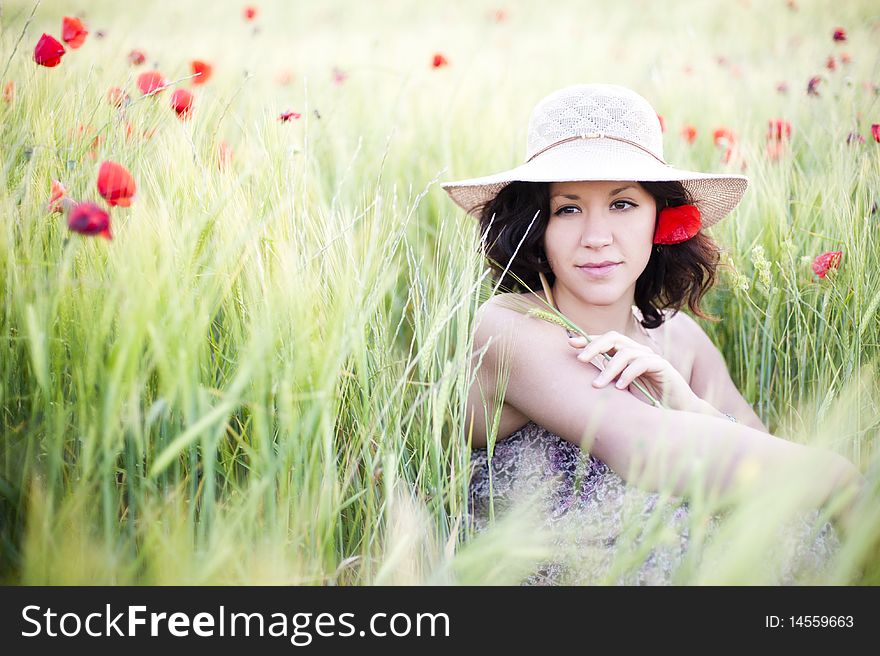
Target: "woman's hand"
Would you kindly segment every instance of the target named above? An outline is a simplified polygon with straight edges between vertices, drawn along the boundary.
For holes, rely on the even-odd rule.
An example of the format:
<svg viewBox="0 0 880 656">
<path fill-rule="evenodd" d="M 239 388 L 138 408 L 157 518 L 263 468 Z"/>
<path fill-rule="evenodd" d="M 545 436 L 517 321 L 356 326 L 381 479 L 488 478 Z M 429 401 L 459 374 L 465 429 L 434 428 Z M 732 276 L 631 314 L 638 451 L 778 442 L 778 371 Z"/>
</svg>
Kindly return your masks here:
<svg viewBox="0 0 880 656">
<path fill-rule="evenodd" d="M 683 377 L 667 360 L 647 346 L 639 343 L 615 331 L 611 331 L 600 335 L 590 335 L 590 342 L 580 335 L 569 338 L 569 343 L 572 347 L 583 350 L 578 356 L 579 361 L 588 362 L 605 352 L 612 356 L 610 360 L 605 360 L 605 368 L 593 381 L 594 387 L 602 387 L 617 378 L 616 388 L 624 390 L 638 377 L 667 407 L 673 409 L 699 412 L 704 403 L 693 391 Z"/>
</svg>

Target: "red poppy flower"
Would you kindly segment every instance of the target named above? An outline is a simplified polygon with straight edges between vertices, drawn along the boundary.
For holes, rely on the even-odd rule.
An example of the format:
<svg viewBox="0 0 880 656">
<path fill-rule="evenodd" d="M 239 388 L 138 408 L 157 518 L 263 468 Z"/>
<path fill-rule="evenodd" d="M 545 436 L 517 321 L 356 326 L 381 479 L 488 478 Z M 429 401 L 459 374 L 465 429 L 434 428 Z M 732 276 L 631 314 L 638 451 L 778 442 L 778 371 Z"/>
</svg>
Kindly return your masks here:
<svg viewBox="0 0 880 656">
<path fill-rule="evenodd" d="M 661 210 L 658 218 L 653 244 L 673 244 L 685 241 L 697 234 L 701 226 L 701 215 L 699 209 L 694 205 L 680 205 L 682 206 L 666 207 Z"/>
<path fill-rule="evenodd" d="M 122 88 L 113 86 L 108 91 L 108 102 L 113 106 L 118 108 L 129 103 L 130 99 L 129 95 Z"/>
<path fill-rule="evenodd" d="M 447 60 L 442 53 L 438 53 L 433 56 L 432 65 L 433 68 L 438 68 L 449 64 L 448 60 Z"/>
<path fill-rule="evenodd" d="M 851 60 L 851 56 L 846 52 L 842 52 L 840 55 L 841 64 L 842 63 L 846 65 L 850 64 Z"/>
<path fill-rule="evenodd" d="M 3 92 L 3 98 L 5 102 L 10 103 L 14 100 L 16 87 L 14 80 L 10 80 L 4 85 Z"/>
<path fill-rule="evenodd" d="M 836 63 L 835 59 L 833 55 L 829 55 L 827 58 L 826 63 L 826 67 L 827 69 L 832 71 L 836 70 Z"/>
<path fill-rule="evenodd" d="M 817 256 L 812 263 L 812 270 L 821 278 L 825 278 L 826 275 L 830 268 L 839 268 L 842 255 L 842 251 L 832 251 L 823 253 Z"/>
<path fill-rule="evenodd" d="M 60 181 L 52 179 L 51 186 L 50 196 L 48 204 L 48 210 L 51 212 L 55 212 L 59 213 L 62 212 L 61 198 L 66 194 L 66 189 Z"/>
<path fill-rule="evenodd" d="M 836 42 L 843 42 L 847 40 L 846 32 L 844 28 L 836 28 L 833 33 L 833 40 Z"/>
<path fill-rule="evenodd" d="M 735 143 L 736 140 L 735 135 L 730 129 L 723 127 L 722 128 L 718 128 L 713 131 L 713 143 L 717 146 L 721 146 L 728 147 Z"/>
<path fill-rule="evenodd" d="M 665 132 L 665 123 L 664 119 L 661 115 L 657 114 L 657 117 L 660 124 L 661 130 L 661 132 Z"/>
<path fill-rule="evenodd" d="M 72 49 L 78 49 L 83 43 L 88 33 L 82 21 L 78 18 L 64 16 L 62 23 L 62 40 Z"/>
<path fill-rule="evenodd" d="M 193 60 L 191 63 L 191 69 L 193 74 L 198 74 L 192 80 L 192 85 L 200 85 L 205 83 L 210 77 L 212 73 L 212 66 L 206 62 L 199 60 Z"/>
<path fill-rule="evenodd" d="M 876 142 L 880 143 L 880 124 L 874 123 L 876 124 L 872 124 L 870 130 L 873 137 Z"/>
<path fill-rule="evenodd" d="M 817 90 L 817 88 L 822 79 L 818 76 L 812 76 L 808 82 L 807 91 L 808 95 L 820 96 Z"/>
<path fill-rule="evenodd" d="M 68 216 L 68 226 L 70 230 L 86 235 L 99 235 L 109 240 L 112 239 L 110 227 L 110 214 L 94 202 L 81 202 L 72 208 Z"/>
<path fill-rule="evenodd" d="M 100 194 L 111 206 L 129 207 L 132 199 L 136 192 L 136 185 L 134 179 L 126 168 L 117 163 L 107 160 L 102 163 L 99 170 L 97 182 L 97 187 Z"/>
<path fill-rule="evenodd" d="M 254 20 L 257 14 L 257 7 L 252 5 L 244 7 L 244 16 L 246 20 L 250 21 Z"/>
<path fill-rule="evenodd" d="M 691 125 L 686 125 L 682 128 L 681 133 L 682 137 L 691 145 L 696 139 L 697 131 L 695 127 Z"/>
<path fill-rule="evenodd" d="M 145 61 L 146 57 L 142 50 L 133 49 L 129 54 L 128 57 L 130 64 L 135 66 L 142 65 Z"/>
<path fill-rule="evenodd" d="M 181 88 L 177 88 L 172 95 L 170 103 L 172 107 L 181 119 L 188 117 L 192 107 L 194 97 L 187 89 Z"/>
<path fill-rule="evenodd" d="M 798 10 L 797 3 L 796 5 L 796 0 L 787 0 L 787 4 L 786 2 L 788 8 L 794 11 Z"/>
<path fill-rule="evenodd" d="M 301 114 L 293 111 L 286 111 L 279 116 L 279 120 L 283 122 L 288 122 L 292 118 L 297 119 L 301 117 Z"/>
<path fill-rule="evenodd" d="M 35 62 L 40 65 L 48 67 L 56 67 L 60 62 L 62 57 L 66 52 L 62 44 L 48 34 L 44 33 L 39 40 L 35 47 L 33 57 Z"/>
<path fill-rule="evenodd" d="M 785 94 L 788 92 L 788 85 L 787 83 L 783 81 L 784 82 L 779 82 L 776 87 L 776 90 L 778 93 Z"/>
<path fill-rule="evenodd" d="M 768 123 L 768 130 L 767 139 L 770 140 L 781 141 L 789 139 L 791 135 L 791 124 L 787 121 L 783 119 L 770 119 Z"/>
<path fill-rule="evenodd" d="M 857 141 L 862 144 L 866 143 L 866 139 L 861 135 L 855 132 L 850 132 L 847 137 L 846 141 L 848 145 L 853 143 Z"/>
<path fill-rule="evenodd" d="M 141 92 L 141 93 L 145 95 L 156 92 L 166 86 L 167 82 L 163 76 L 157 71 L 148 71 L 139 75 L 137 79 L 137 85 Z"/>
<path fill-rule="evenodd" d="M 506 11 L 503 9 L 499 9 L 494 12 L 494 18 L 495 22 L 501 23 L 506 21 L 508 16 Z"/>
<path fill-rule="evenodd" d="M 233 158 L 233 151 L 226 141 L 221 141 L 218 146 L 218 169 L 223 170 L 231 166 Z"/>
</svg>

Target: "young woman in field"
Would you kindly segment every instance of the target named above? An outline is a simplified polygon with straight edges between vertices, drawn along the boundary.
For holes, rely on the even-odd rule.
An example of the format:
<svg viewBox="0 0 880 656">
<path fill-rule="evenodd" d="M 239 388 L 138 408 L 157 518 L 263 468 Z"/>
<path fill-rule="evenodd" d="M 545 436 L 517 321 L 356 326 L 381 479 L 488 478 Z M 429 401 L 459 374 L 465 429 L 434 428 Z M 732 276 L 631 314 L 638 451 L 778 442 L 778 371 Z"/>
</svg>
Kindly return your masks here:
<svg viewBox="0 0 880 656">
<path fill-rule="evenodd" d="M 636 488 L 653 493 L 644 497 L 644 516 L 655 507 L 661 487 L 685 497 L 696 479 L 708 495 L 732 490 L 751 475 L 752 484 L 774 478 L 786 466 L 814 473 L 806 507 L 817 509 L 840 489 L 852 490 L 864 480 L 852 462 L 830 451 L 804 446 L 772 435 L 733 384 L 721 353 L 694 319 L 679 310 L 686 304 L 701 319 L 700 300 L 714 282 L 719 248 L 704 230 L 725 217 L 738 204 L 749 182 L 744 176 L 678 170 L 663 160 L 662 131 L 656 112 L 643 97 L 619 85 L 587 84 L 563 88 L 540 101 L 531 114 L 525 163 L 510 171 L 442 185 L 455 202 L 480 220 L 487 255 L 499 286 L 514 291 L 493 296 L 479 308 L 474 343 L 475 362 L 481 358 L 468 401 L 468 430 L 472 440 L 471 508 L 478 530 L 487 524 L 490 493 L 496 510 L 547 480 L 554 484 L 545 509 L 548 524 L 577 525 L 601 558 L 577 573 L 580 581 L 600 581 L 610 562 L 614 535 L 605 530 L 618 520 L 627 495 Z M 687 550 L 687 501 L 666 518 L 683 539 L 667 551 L 655 549 L 634 577 L 619 582 L 669 583 Z M 794 537 L 809 543 L 798 548 L 801 560 L 779 576 L 783 583 L 799 567 L 819 567 L 838 544 L 835 525 L 827 522 L 818 535 Z M 551 563 L 524 582 L 556 583 L 571 575 L 558 563 Z M 558 324 L 527 314 L 528 308 L 560 313 L 592 341 Z M 606 529 L 586 531 L 604 520 Z M 494 434 L 492 458 L 486 444 Z M 607 548 L 596 550 L 597 535 Z"/>
</svg>

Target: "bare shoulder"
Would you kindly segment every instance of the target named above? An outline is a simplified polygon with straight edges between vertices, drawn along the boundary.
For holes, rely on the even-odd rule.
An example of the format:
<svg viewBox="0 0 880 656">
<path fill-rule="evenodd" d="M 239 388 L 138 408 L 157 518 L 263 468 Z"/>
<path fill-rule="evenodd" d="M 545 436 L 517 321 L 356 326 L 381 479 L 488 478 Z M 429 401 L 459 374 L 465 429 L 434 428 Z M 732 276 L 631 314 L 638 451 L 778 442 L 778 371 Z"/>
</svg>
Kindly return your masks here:
<svg viewBox="0 0 880 656">
<path fill-rule="evenodd" d="M 527 326 L 537 331 L 543 327 L 546 333 L 546 327 L 540 325 L 544 322 L 529 317 L 526 313 L 529 308 L 538 306 L 537 302 L 526 297 L 526 295 L 514 293 L 503 293 L 491 297 L 480 306 L 477 312 L 474 344 L 475 348 L 489 348 L 490 342 L 494 342 L 491 352 L 495 354 L 506 353 L 517 339 L 523 327 Z"/>
<path fill-rule="evenodd" d="M 693 317 L 681 310 L 673 313 L 669 310 L 665 311 L 666 320 L 663 325 L 667 327 L 670 341 L 678 347 L 692 352 L 695 359 L 701 354 L 705 354 L 707 348 L 714 348 L 714 344 L 701 326 Z"/>
<path fill-rule="evenodd" d="M 501 338 L 502 334 L 496 333 L 500 329 L 505 329 L 503 334 L 514 331 L 524 320 L 533 325 L 536 321 L 525 314 L 531 307 L 540 308 L 542 303 L 530 294 L 508 293 L 503 293 L 492 296 L 481 305 L 477 312 L 477 338 L 487 338 L 490 332 Z"/>
</svg>

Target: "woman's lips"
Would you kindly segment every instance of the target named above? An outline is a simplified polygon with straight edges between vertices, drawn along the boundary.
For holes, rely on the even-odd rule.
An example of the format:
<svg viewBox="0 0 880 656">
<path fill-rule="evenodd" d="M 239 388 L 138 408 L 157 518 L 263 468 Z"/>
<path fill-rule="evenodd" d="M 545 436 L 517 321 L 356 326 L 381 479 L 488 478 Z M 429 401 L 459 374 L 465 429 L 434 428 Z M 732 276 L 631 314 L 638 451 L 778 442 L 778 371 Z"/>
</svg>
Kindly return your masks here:
<svg viewBox="0 0 880 656">
<path fill-rule="evenodd" d="M 610 276 L 619 267 L 621 263 L 609 265 L 599 267 L 577 267 L 588 276 L 592 278 L 604 278 Z"/>
</svg>

